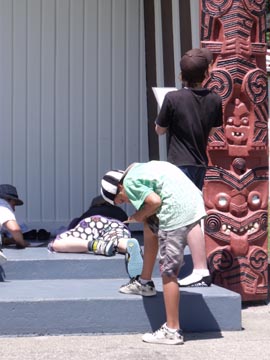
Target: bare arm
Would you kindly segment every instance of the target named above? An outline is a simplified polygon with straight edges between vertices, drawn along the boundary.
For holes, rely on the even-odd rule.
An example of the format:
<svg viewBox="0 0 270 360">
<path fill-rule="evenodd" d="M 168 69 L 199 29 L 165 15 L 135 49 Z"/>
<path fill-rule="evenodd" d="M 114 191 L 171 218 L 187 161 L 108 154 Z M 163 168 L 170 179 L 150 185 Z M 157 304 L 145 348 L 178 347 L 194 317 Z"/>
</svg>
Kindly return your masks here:
<svg viewBox="0 0 270 360">
<path fill-rule="evenodd" d="M 166 133 L 167 131 L 167 127 L 162 127 L 156 124 L 155 129 L 155 130 L 158 135 L 162 135 Z"/>
<path fill-rule="evenodd" d="M 24 240 L 20 227 L 16 221 L 14 220 L 10 220 L 5 223 L 4 224 L 5 227 L 12 236 L 13 239 L 17 246 L 23 248 L 28 246 L 30 244 Z"/>
<path fill-rule="evenodd" d="M 156 213 L 159 208 L 161 205 L 161 199 L 155 192 L 151 192 L 145 199 L 143 207 L 132 215 L 133 216 L 130 216 L 128 220 L 130 221 L 143 222 L 150 216 Z"/>
</svg>

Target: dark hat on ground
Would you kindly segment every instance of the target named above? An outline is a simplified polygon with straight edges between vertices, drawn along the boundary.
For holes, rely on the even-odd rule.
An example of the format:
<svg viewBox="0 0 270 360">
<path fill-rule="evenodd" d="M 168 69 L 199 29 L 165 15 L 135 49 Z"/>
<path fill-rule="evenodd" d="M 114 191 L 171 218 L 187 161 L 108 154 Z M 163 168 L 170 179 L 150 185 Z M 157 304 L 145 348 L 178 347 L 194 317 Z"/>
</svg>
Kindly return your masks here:
<svg viewBox="0 0 270 360">
<path fill-rule="evenodd" d="M 101 181 L 101 195 L 103 196 L 104 200 L 108 202 L 113 205 L 114 205 L 114 200 L 117 194 L 118 190 L 118 185 L 122 178 L 124 174 L 124 171 L 120 170 L 111 170 L 104 175 Z"/>
<path fill-rule="evenodd" d="M 0 185 L 0 198 L 7 200 L 14 200 L 17 206 L 23 205 L 23 202 L 20 198 L 19 200 L 18 194 L 16 188 L 12 185 L 7 184 L 4 184 Z"/>
<path fill-rule="evenodd" d="M 205 73 L 208 67 L 212 60 L 211 58 L 211 54 L 208 49 L 203 49 L 195 48 L 186 52 L 183 56 L 180 61 L 180 67 L 182 72 L 182 76 L 183 80 L 194 83 L 197 82 L 202 82 L 204 79 Z"/>
</svg>

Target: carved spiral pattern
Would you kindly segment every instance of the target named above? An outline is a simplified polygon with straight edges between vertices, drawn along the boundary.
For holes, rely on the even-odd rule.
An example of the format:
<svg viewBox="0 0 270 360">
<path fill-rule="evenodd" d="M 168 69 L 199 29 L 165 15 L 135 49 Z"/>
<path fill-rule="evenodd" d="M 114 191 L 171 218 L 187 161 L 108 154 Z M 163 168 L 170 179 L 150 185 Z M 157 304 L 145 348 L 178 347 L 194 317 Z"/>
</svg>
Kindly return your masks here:
<svg viewBox="0 0 270 360">
<path fill-rule="evenodd" d="M 262 272 L 266 270 L 268 266 L 268 257 L 266 252 L 261 249 L 255 249 L 250 255 L 250 265 L 257 271 Z"/>
<path fill-rule="evenodd" d="M 245 76 L 243 80 L 243 84 L 245 91 L 247 94 L 251 102 L 255 104 L 259 104 L 265 101 L 266 100 L 267 92 L 267 77 L 265 72 L 259 69 L 249 71 Z"/>
<path fill-rule="evenodd" d="M 247 10 L 254 15 L 259 16 L 263 16 L 265 11 L 265 0 L 243 0 L 243 1 L 245 5 Z"/>
<path fill-rule="evenodd" d="M 215 233 L 219 231 L 221 227 L 222 224 L 220 219 L 218 215 L 214 214 L 207 216 L 205 223 L 205 228 L 208 233 Z"/>
<path fill-rule="evenodd" d="M 203 0 L 203 9 L 207 12 L 212 16 L 217 17 L 219 17 L 228 11 L 232 5 L 233 1 L 234 0 Z"/>
<path fill-rule="evenodd" d="M 233 263 L 233 258 L 230 252 L 224 249 L 222 250 L 218 250 L 213 253 L 209 258 L 209 264 L 210 272 L 218 271 L 220 272 L 227 271 L 232 267 Z"/>
<path fill-rule="evenodd" d="M 228 98 L 231 95 L 233 87 L 232 79 L 228 71 L 222 70 L 215 70 L 211 72 L 211 75 L 207 81 L 205 85 L 208 89 L 212 90 L 219 94 L 222 98 L 224 100 Z"/>
<path fill-rule="evenodd" d="M 266 213 L 262 215 L 261 222 L 261 228 L 263 231 L 267 231 L 268 225 L 268 217 L 267 213 Z"/>
</svg>

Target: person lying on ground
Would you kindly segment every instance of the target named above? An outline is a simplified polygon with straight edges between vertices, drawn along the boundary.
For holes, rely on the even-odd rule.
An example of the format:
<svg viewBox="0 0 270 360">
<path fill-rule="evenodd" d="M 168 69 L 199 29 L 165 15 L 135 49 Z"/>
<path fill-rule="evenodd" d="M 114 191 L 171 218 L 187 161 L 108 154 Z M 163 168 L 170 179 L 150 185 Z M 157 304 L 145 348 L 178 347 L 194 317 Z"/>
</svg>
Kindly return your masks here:
<svg viewBox="0 0 270 360">
<path fill-rule="evenodd" d="M 125 254 L 125 262 L 127 272 L 130 278 L 136 277 L 137 275 L 141 274 L 143 261 L 141 248 L 137 239 L 133 238 L 127 226 L 119 220 L 99 215 L 93 215 L 93 216 L 82 219 L 74 228 L 57 235 L 57 237 L 48 244 L 49 250 L 53 252 L 70 253 L 86 253 L 90 252 L 97 255 L 112 256 L 116 254 L 116 253 Z"/>
</svg>

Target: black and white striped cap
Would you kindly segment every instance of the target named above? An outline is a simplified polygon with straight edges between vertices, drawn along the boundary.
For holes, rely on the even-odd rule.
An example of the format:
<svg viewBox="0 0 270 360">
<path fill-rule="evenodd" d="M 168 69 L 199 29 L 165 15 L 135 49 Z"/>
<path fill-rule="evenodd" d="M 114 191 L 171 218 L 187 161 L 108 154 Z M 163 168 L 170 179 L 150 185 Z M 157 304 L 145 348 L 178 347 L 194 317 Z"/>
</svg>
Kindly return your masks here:
<svg viewBox="0 0 270 360">
<path fill-rule="evenodd" d="M 101 181 L 101 195 L 103 196 L 104 200 L 108 202 L 113 205 L 114 205 L 114 200 L 118 190 L 118 185 L 123 176 L 124 172 L 125 171 L 119 170 L 111 170 L 104 175 Z"/>
</svg>

